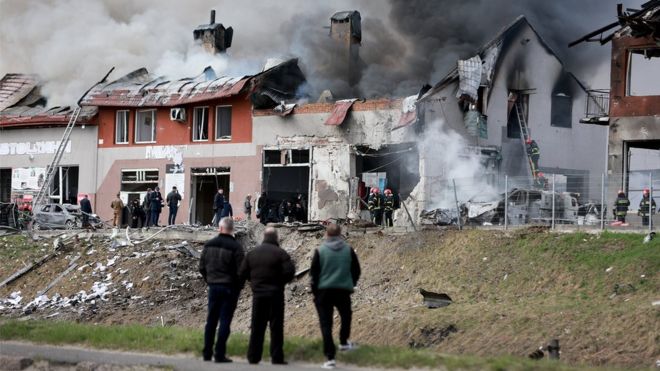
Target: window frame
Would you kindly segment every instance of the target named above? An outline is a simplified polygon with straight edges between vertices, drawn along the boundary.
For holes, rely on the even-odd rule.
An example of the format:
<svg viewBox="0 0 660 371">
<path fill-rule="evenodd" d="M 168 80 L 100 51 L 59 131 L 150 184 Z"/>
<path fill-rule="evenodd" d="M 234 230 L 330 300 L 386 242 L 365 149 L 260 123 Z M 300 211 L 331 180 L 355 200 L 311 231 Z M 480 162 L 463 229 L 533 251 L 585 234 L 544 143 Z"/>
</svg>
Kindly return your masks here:
<svg viewBox="0 0 660 371">
<path fill-rule="evenodd" d="M 573 96 L 567 94 L 562 92 L 560 92 L 551 94 L 550 123 L 551 127 L 569 129 L 573 129 Z M 555 115 L 555 102 L 560 100 L 558 99 L 567 99 L 570 104 L 570 109 L 568 117 L 568 126 L 564 125 L 557 125 L 553 119 Z"/>
<path fill-rule="evenodd" d="M 195 142 L 208 142 L 209 140 L 209 107 L 207 106 L 196 106 L 198 107 L 193 107 L 192 124 L 192 141 Z M 204 112 L 206 112 L 206 134 L 207 138 L 205 139 L 196 139 L 195 130 L 197 126 L 196 125 L 197 113 L 200 108 Z"/>
<path fill-rule="evenodd" d="M 129 144 L 129 128 L 130 114 L 130 110 L 117 110 L 115 116 L 115 144 L 117 144 L 124 145 Z M 120 114 L 125 114 L 124 128 L 126 141 L 121 141 L 123 142 L 118 141 L 118 130 L 119 124 L 118 120 Z"/>
<path fill-rule="evenodd" d="M 135 121 L 134 144 L 151 144 L 156 143 L 156 123 L 157 109 L 144 109 L 142 110 L 137 110 L 135 114 Z M 138 141 L 138 129 L 139 125 L 138 121 L 140 114 L 146 112 L 152 112 L 152 141 Z"/>
<path fill-rule="evenodd" d="M 660 93 L 643 94 L 641 93 L 637 94 L 633 94 L 632 89 L 633 69 L 633 57 L 636 55 L 644 57 L 645 54 L 644 51 L 654 49 L 660 50 L 660 46 L 650 46 L 648 47 L 634 47 L 627 50 L 627 56 L 625 84 L 625 97 L 649 97 L 660 96 Z M 653 59 L 660 60 L 660 56 L 648 58 L 649 60 Z M 659 61 L 654 63 L 660 63 Z M 635 76 L 639 76 L 636 73 Z M 641 51 L 643 53 L 638 53 Z"/>
<path fill-rule="evenodd" d="M 215 114 L 214 137 L 215 141 L 232 141 L 232 131 L 233 111 L 233 107 L 230 105 L 216 105 L 215 108 Z M 218 116 L 219 118 L 218 111 L 222 108 L 230 108 L 230 123 L 229 121 L 230 134 L 227 136 L 219 136 L 219 127 Z"/>
</svg>

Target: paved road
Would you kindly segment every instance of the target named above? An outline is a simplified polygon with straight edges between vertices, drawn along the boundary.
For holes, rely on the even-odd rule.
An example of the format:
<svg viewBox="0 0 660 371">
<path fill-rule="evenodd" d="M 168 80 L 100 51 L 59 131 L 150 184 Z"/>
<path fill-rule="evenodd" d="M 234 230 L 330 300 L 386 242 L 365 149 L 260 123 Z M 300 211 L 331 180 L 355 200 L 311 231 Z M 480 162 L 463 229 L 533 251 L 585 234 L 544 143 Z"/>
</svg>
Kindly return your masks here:
<svg viewBox="0 0 660 371">
<path fill-rule="evenodd" d="M 263 362 L 257 366 L 250 365 L 240 360 L 230 364 L 218 364 L 184 356 L 170 356 L 154 354 L 98 350 L 92 350 L 79 347 L 40 345 L 18 342 L 0 342 L 0 355 L 31 358 L 37 357 L 46 360 L 70 363 L 90 362 L 107 364 L 128 365 L 170 366 L 177 370 L 185 371 L 206 370 L 212 371 L 227 370 L 247 371 L 252 370 L 283 370 L 304 371 L 320 369 L 319 365 L 311 365 L 297 364 L 285 366 L 275 366 Z"/>
</svg>

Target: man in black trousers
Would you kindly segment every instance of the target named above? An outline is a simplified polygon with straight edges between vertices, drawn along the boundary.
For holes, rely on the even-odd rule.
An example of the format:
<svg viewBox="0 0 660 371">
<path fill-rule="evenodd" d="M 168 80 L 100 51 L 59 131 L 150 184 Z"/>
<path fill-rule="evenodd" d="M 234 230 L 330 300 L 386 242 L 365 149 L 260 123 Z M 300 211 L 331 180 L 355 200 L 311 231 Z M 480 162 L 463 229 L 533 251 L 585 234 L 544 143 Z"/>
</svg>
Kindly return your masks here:
<svg viewBox="0 0 660 371">
<path fill-rule="evenodd" d="M 285 365 L 283 346 L 284 306 L 284 286 L 293 279 L 295 272 L 295 267 L 288 253 L 279 246 L 277 230 L 272 227 L 265 228 L 263 243 L 247 253 L 239 272 L 241 280 L 249 280 L 253 294 L 251 328 L 247 357 L 249 364 L 256 364 L 261 361 L 265 331 L 268 324 L 270 325 L 271 340 L 270 345 L 271 364 Z"/>
<path fill-rule="evenodd" d="M 201 254 L 199 270 L 208 285 L 208 313 L 204 337 L 203 359 L 210 362 L 215 349 L 215 362 L 222 363 L 232 362 L 226 355 L 226 343 L 230 333 L 230 326 L 242 286 L 242 282 L 239 278 L 238 272 L 244 258 L 245 253 L 243 248 L 233 237 L 234 224 L 232 218 L 223 218 L 219 224 L 219 235 L 206 243 Z M 214 347 L 214 340 L 219 320 L 220 324 L 217 340 Z"/>
<path fill-rule="evenodd" d="M 326 239 L 314 254 L 310 270 L 311 284 L 315 305 L 318 313 L 323 341 L 324 354 L 328 360 L 321 367 L 327 369 L 334 369 L 336 365 L 335 358 L 336 350 L 332 335 L 333 323 L 333 311 L 336 306 L 341 320 L 339 351 L 353 350 L 354 345 L 349 341 L 352 317 L 351 300 L 350 296 L 358 282 L 361 272 L 359 262 L 354 250 L 342 239 L 340 226 L 336 224 L 330 224 L 326 230 Z"/>
</svg>

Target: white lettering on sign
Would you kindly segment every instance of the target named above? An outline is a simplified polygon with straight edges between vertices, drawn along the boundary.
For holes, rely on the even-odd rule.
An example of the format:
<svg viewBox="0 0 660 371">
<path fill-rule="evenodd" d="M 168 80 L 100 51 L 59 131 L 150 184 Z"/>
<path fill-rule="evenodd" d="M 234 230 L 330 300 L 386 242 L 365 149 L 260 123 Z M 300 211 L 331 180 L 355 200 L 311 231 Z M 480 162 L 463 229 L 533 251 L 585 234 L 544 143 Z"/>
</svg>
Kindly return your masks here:
<svg viewBox="0 0 660 371">
<path fill-rule="evenodd" d="M 187 147 L 188 146 L 147 146 L 145 156 L 146 159 L 167 159 L 172 160 L 174 164 L 181 165 L 183 164 L 183 154 Z"/>
<path fill-rule="evenodd" d="M 60 141 L 40 141 L 36 142 L 14 142 L 0 143 L 0 155 L 19 155 L 42 154 L 54 154 L 57 150 L 60 144 Z M 71 141 L 66 144 L 65 153 L 70 153 L 72 148 Z"/>
</svg>

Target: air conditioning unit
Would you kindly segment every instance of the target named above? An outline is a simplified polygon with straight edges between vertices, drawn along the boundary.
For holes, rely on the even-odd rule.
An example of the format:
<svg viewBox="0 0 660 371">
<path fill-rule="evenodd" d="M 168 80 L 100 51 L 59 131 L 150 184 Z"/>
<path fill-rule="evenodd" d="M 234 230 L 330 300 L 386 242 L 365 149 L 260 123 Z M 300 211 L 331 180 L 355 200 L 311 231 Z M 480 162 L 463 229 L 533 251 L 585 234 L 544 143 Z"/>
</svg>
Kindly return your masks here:
<svg viewBox="0 0 660 371">
<path fill-rule="evenodd" d="M 186 112 L 185 108 L 179 108 L 171 108 L 170 113 L 170 120 L 174 121 L 185 122 L 186 120 Z"/>
</svg>

